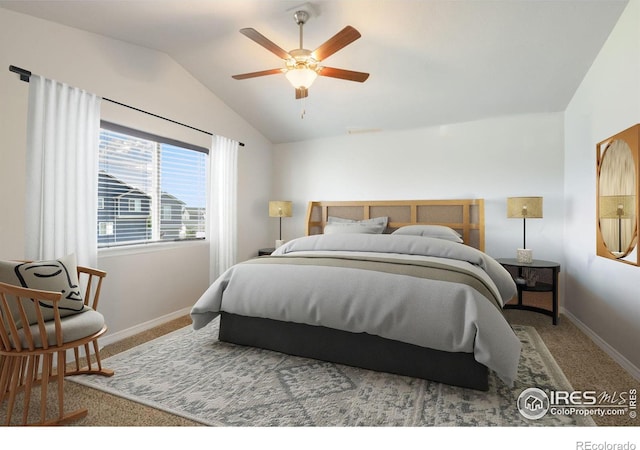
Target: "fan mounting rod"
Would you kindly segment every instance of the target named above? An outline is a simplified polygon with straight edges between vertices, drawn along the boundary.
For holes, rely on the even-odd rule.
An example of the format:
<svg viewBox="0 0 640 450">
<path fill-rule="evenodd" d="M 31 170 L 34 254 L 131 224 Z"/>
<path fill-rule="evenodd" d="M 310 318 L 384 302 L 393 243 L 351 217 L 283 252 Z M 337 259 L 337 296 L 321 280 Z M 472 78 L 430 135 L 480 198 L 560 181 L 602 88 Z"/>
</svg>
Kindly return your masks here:
<svg viewBox="0 0 640 450">
<path fill-rule="evenodd" d="M 308 20 L 310 16 L 309 13 L 303 10 L 297 10 L 293 16 L 295 21 L 299 26 L 299 48 L 289 51 L 290 59 L 285 62 L 288 70 L 302 69 L 306 68 L 315 71 L 317 70 L 317 62 L 312 56 L 312 51 L 303 48 L 303 26 Z"/>
<path fill-rule="evenodd" d="M 299 25 L 299 48 L 303 50 L 303 26 L 307 21 L 309 19 L 309 15 L 306 11 L 302 10 L 294 12 L 294 18 L 295 22 Z"/>
</svg>

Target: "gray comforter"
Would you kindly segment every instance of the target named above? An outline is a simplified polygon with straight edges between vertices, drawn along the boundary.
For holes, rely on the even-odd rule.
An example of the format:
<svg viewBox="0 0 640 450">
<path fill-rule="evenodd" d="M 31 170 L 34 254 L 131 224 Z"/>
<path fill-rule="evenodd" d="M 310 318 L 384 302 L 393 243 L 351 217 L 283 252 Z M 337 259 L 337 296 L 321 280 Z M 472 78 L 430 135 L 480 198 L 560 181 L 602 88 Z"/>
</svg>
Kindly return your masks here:
<svg viewBox="0 0 640 450">
<path fill-rule="evenodd" d="M 289 242 L 268 257 L 257 258 L 232 266 L 212 284 L 191 309 L 194 329 L 201 329 L 221 312 L 322 326 L 356 333 L 363 332 L 399 341 L 444 351 L 473 353 L 476 360 L 494 371 L 507 385 L 512 385 L 516 375 L 521 345 L 502 313 L 502 305 L 516 294 L 516 287 L 509 273 L 491 257 L 469 246 L 438 239 L 419 236 L 352 234 L 332 234 L 303 237 Z"/>
</svg>

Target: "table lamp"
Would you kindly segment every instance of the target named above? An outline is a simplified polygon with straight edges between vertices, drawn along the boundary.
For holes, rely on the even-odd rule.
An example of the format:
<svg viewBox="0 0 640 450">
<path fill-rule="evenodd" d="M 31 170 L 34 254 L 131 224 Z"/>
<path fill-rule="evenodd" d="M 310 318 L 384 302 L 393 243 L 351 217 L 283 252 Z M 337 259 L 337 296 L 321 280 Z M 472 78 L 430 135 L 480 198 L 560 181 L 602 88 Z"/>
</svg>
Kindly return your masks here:
<svg viewBox="0 0 640 450">
<path fill-rule="evenodd" d="M 275 248 L 280 247 L 284 242 L 282 239 L 282 217 L 292 217 L 292 201 L 269 201 L 269 217 L 278 217 L 280 222 L 279 227 L 279 238 L 276 242 Z"/>
<path fill-rule="evenodd" d="M 507 200 L 507 218 L 523 218 L 523 246 L 521 249 L 517 249 L 517 261 L 521 263 L 530 263 L 533 261 L 531 249 L 527 249 L 526 244 L 526 218 L 543 218 L 543 197 L 509 197 Z"/>
</svg>

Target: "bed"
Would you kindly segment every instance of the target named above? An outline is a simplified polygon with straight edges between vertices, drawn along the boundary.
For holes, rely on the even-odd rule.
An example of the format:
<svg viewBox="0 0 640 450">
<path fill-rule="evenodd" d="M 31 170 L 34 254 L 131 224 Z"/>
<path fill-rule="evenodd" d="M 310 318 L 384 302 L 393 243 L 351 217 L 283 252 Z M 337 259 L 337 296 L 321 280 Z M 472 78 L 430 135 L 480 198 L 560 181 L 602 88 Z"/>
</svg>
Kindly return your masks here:
<svg viewBox="0 0 640 450">
<path fill-rule="evenodd" d="M 206 290 L 190 311 L 194 329 L 200 329 L 220 316 L 219 340 L 374 370 L 421 378 L 477 390 L 488 390 L 490 370 L 508 385 L 512 385 L 517 373 L 521 344 L 502 313 L 503 306 L 517 291 L 510 273 L 484 252 L 484 203 L 482 199 L 457 200 L 366 201 L 313 201 L 309 203 L 306 218 L 306 236 L 289 241 L 271 254 L 237 264 L 226 271 Z"/>
</svg>

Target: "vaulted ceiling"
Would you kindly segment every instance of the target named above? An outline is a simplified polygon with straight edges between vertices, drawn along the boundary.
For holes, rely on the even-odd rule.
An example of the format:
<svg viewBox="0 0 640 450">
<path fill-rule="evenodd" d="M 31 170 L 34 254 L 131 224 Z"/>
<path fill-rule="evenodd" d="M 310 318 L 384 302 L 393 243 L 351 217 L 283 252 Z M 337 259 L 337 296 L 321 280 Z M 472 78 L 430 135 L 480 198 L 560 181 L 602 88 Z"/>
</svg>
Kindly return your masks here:
<svg viewBox="0 0 640 450">
<path fill-rule="evenodd" d="M 318 0 L 306 3 L 287 0 L 265 0 L 41 1 L 0 1 L 1 7 L 165 52 L 275 144 L 376 130 L 393 130 L 432 126 L 514 114 L 563 111 L 627 4 L 627 0 Z M 292 16 L 296 10 L 305 10 L 311 15 L 304 27 L 304 47 L 312 51 L 347 25 L 355 27 L 363 36 L 327 58 L 323 65 L 370 73 L 369 79 L 362 83 L 320 76 L 311 87 L 307 99 L 295 100 L 294 90 L 282 73 L 236 81 L 231 75 L 284 67 L 282 60 L 238 31 L 242 28 L 253 28 L 288 52 L 299 47 L 299 29 Z"/>
</svg>

